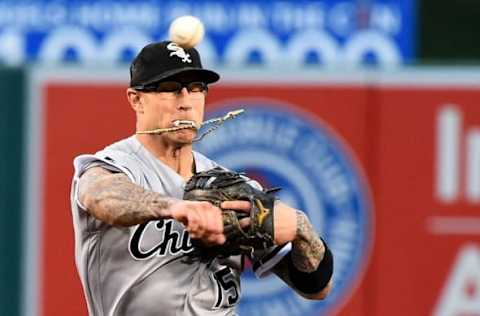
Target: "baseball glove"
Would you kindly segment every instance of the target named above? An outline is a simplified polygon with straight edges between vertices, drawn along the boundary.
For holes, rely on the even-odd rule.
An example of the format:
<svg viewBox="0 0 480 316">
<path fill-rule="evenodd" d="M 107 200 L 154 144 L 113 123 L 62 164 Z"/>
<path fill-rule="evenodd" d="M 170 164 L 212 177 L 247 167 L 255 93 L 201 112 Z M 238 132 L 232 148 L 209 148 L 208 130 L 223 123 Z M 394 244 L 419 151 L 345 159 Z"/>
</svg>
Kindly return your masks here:
<svg viewBox="0 0 480 316">
<path fill-rule="evenodd" d="M 250 180 L 241 174 L 217 167 L 206 171 L 197 173 L 186 183 L 183 200 L 207 201 L 219 207 L 223 201 L 243 200 L 251 202 L 250 214 L 240 213 L 233 210 L 222 209 L 223 214 L 224 232 L 227 241 L 221 246 L 206 246 L 197 240 L 191 240 L 197 250 L 196 254 L 208 258 L 220 256 L 226 257 L 241 254 L 252 254 L 253 250 L 265 249 L 274 245 L 274 214 L 273 210 L 275 198 L 274 193 L 278 188 L 261 191 L 246 183 Z M 240 226 L 239 219 L 250 217 L 250 224 L 248 228 L 244 229 Z"/>
</svg>

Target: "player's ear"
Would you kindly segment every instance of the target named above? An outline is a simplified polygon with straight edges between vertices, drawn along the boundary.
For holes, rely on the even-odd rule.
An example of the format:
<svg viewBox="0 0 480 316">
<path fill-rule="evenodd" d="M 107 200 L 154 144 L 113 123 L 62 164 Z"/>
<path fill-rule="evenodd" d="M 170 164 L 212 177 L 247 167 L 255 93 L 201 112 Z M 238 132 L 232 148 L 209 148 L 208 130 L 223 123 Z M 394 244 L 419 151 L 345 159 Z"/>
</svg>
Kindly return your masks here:
<svg viewBox="0 0 480 316">
<path fill-rule="evenodd" d="M 136 90 L 131 88 L 128 88 L 126 94 L 127 92 L 127 98 L 130 105 L 135 112 L 139 113 L 143 113 L 144 109 L 143 108 L 143 104 L 140 93 Z"/>
</svg>

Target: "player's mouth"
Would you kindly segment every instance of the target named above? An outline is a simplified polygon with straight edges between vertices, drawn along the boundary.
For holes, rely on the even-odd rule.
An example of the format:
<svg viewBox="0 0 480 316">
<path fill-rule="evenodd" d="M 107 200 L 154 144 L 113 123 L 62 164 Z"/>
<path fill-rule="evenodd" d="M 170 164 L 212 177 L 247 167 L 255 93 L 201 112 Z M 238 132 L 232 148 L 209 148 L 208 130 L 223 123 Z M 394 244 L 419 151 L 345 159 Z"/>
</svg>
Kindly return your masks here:
<svg viewBox="0 0 480 316">
<path fill-rule="evenodd" d="M 189 120 L 175 120 L 172 123 L 174 128 L 175 127 L 183 127 L 187 128 L 198 129 L 198 127 L 195 121 Z"/>
</svg>

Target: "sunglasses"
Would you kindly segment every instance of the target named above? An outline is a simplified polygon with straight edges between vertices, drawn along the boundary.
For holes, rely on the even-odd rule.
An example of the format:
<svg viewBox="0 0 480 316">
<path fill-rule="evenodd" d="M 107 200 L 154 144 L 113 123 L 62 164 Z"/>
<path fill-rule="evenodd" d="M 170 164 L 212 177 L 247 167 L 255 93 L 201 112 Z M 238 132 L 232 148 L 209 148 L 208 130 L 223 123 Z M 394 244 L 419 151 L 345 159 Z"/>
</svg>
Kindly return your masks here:
<svg viewBox="0 0 480 316">
<path fill-rule="evenodd" d="M 134 89 L 141 91 L 150 92 L 161 92 L 172 93 L 178 95 L 180 94 L 182 89 L 185 87 L 189 93 L 202 93 L 208 91 L 208 87 L 206 83 L 202 82 L 193 82 L 185 83 L 174 81 L 164 81 L 148 85 L 143 85 L 134 87 Z"/>
</svg>

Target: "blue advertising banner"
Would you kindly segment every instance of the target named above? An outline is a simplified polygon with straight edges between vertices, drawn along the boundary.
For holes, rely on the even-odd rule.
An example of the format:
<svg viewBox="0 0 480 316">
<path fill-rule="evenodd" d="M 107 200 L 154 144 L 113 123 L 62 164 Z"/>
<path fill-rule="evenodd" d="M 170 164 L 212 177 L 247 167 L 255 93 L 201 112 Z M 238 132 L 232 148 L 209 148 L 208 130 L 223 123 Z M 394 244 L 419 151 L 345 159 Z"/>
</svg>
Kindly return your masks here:
<svg viewBox="0 0 480 316">
<path fill-rule="evenodd" d="M 411 61 L 415 56 L 415 0 L 344 0 L 250 1 L 246 0 L 166 1 L 155 0 L 145 1 L 55 1 L 51 0 L 25 1 L 4 0 L 0 2 L 0 61 L 12 65 L 28 62 L 52 62 L 109 63 L 128 62 L 145 43 L 168 38 L 168 26 L 174 18 L 183 15 L 195 15 L 205 23 L 206 37 L 199 47 L 208 63 L 217 63 L 239 65 L 250 64 L 272 66 L 287 63 L 294 66 L 314 65 L 363 64 L 396 65 Z"/>
</svg>

